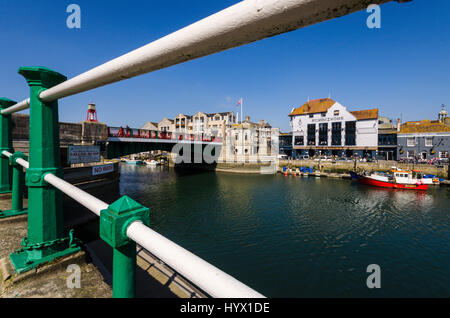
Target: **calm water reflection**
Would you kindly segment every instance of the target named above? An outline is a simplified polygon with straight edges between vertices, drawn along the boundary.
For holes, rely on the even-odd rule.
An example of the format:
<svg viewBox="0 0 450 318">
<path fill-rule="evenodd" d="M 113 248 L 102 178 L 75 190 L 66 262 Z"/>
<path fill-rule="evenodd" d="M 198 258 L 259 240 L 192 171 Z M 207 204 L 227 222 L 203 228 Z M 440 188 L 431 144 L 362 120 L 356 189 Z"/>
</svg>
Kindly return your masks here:
<svg viewBox="0 0 450 318">
<path fill-rule="evenodd" d="M 269 297 L 450 297 L 450 246 L 450 188 L 439 188 L 422 192 L 381 189 L 358 185 L 349 181 L 320 178 L 297 178 L 278 175 L 239 175 L 215 173 L 180 174 L 166 168 L 122 165 L 121 193 L 129 195 L 150 208 L 152 228 Z M 382 272 L 382 289 L 370 291 L 366 286 L 368 264 L 380 264 Z"/>
</svg>

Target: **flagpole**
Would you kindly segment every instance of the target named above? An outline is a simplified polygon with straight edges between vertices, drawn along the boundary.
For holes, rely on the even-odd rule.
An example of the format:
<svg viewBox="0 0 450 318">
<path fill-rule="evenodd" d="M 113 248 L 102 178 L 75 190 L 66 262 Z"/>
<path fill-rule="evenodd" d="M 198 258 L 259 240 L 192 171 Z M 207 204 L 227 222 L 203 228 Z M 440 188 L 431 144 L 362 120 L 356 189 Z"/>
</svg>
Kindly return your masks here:
<svg viewBox="0 0 450 318">
<path fill-rule="evenodd" d="M 243 98 L 241 98 L 241 122 L 243 122 Z"/>
<path fill-rule="evenodd" d="M 243 161 L 245 164 L 245 154 L 244 150 L 245 146 L 244 129 L 243 122 L 243 98 L 241 97 L 241 120 L 242 126 L 241 124 L 242 138 L 242 151 Z"/>
</svg>

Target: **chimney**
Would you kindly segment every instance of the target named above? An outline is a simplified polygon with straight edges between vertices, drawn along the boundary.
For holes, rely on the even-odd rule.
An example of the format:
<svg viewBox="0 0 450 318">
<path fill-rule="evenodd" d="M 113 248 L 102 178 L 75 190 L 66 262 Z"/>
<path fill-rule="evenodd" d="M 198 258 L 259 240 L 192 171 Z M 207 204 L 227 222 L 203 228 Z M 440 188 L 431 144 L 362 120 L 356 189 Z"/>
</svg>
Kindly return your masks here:
<svg viewBox="0 0 450 318">
<path fill-rule="evenodd" d="M 264 126 L 264 120 L 260 120 L 260 123 L 259 123 L 261 127 Z"/>
<path fill-rule="evenodd" d="M 400 132 L 401 128 L 401 120 L 399 119 L 397 119 L 397 131 Z"/>
<path fill-rule="evenodd" d="M 250 116 L 246 116 L 246 122 L 250 122 Z"/>
</svg>

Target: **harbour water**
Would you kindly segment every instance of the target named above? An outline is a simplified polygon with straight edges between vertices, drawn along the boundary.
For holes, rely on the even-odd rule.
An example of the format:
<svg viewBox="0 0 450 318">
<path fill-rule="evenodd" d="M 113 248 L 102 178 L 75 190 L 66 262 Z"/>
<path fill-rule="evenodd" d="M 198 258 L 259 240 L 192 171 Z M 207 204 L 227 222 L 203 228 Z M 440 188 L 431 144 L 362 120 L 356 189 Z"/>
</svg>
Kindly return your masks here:
<svg viewBox="0 0 450 318">
<path fill-rule="evenodd" d="M 121 194 L 126 194 L 151 209 L 151 227 L 160 233 L 268 297 L 450 297 L 450 188 L 443 187 L 422 191 L 391 190 L 360 185 L 347 180 L 320 178 L 285 177 L 281 175 L 239 175 L 213 172 L 181 173 L 169 168 L 121 165 Z M 381 289 L 369 289 L 365 283 L 369 275 L 366 271 L 369 264 L 378 264 L 381 269 Z"/>
</svg>

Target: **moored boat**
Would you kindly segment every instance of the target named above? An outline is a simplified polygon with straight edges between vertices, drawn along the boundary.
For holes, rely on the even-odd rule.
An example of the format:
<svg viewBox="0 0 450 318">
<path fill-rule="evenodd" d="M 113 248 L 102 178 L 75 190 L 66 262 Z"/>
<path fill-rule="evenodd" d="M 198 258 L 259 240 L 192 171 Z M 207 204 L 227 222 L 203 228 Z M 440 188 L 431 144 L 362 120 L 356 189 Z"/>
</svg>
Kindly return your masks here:
<svg viewBox="0 0 450 318">
<path fill-rule="evenodd" d="M 353 179 L 358 181 L 359 183 L 374 186 L 388 188 L 400 189 L 413 190 L 427 190 L 429 185 L 421 181 L 423 180 L 415 177 L 412 172 L 408 171 L 396 170 L 391 170 L 391 173 L 382 173 L 378 172 L 367 174 L 369 173 L 365 173 L 359 174 L 355 172 L 351 171 L 350 174 Z"/>
<path fill-rule="evenodd" d="M 126 164 L 135 165 L 139 165 L 143 164 L 142 160 L 137 160 L 127 159 L 125 160 Z"/>
<path fill-rule="evenodd" d="M 145 163 L 147 165 L 155 167 L 159 165 L 160 165 L 160 163 L 154 160 L 146 160 Z"/>
</svg>

